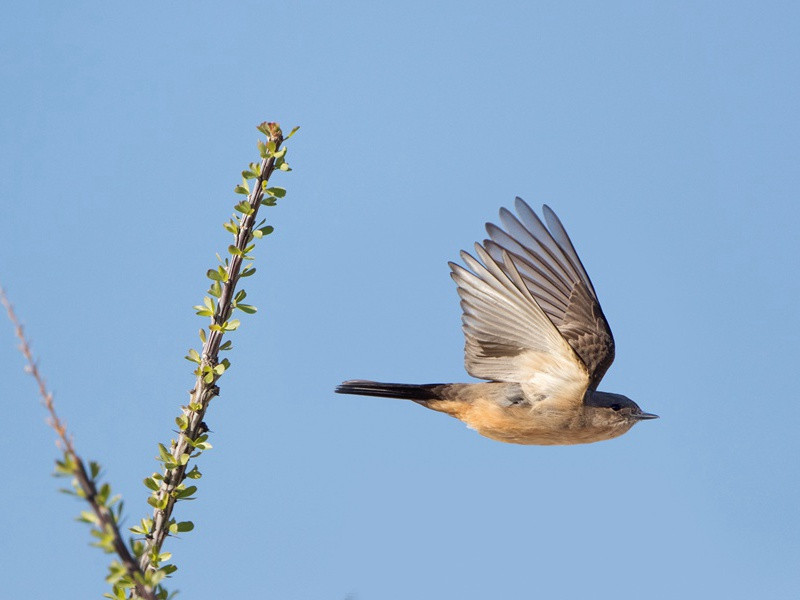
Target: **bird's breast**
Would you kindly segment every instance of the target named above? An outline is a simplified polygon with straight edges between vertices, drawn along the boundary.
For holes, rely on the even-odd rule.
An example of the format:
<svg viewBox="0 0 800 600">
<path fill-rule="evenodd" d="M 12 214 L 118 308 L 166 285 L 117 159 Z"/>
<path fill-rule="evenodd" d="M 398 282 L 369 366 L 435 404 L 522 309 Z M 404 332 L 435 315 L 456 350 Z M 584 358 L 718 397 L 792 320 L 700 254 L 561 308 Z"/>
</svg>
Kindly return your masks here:
<svg viewBox="0 0 800 600">
<path fill-rule="evenodd" d="M 502 442 L 530 445 L 568 445 L 594 442 L 614 437 L 611 432 L 602 431 L 588 425 L 582 403 L 561 401 L 557 398 L 540 398 L 532 402 L 509 403 L 500 401 L 496 398 L 482 396 L 475 398 L 470 402 L 454 401 L 445 401 L 438 403 L 435 409 L 449 414 L 459 419 L 483 436 Z"/>
</svg>

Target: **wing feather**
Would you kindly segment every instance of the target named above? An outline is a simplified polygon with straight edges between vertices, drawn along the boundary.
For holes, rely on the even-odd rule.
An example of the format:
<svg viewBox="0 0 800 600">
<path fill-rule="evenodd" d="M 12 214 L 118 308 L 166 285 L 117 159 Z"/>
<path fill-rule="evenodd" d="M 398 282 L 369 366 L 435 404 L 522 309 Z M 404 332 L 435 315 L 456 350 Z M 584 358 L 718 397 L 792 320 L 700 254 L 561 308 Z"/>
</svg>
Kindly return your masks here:
<svg viewBox="0 0 800 600">
<path fill-rule="evenodd" d="M 568 387 L 573 393 L 569 396 L 580 400 L 589 382 L 589 375 L 583 363 L 538 304 L 517 267 L 513 257 L 507 252 L 501 252 L 500 261 L 495 260 L 483 246 L 475 244 L 476 258 L 465 252 L 460 253 L 466 267 L 450 262 L 452 277 L 457 284 L 463 313 L 462 320 L 466 339 L 465 352 L 466 370 L 475 377 L 498 381 L 526 383 L 536 383 L 543 393 L 563 393 Z"/>
<path fill-rule="evenodd" d="M 591 385 L 595 389 L 613 360 L 615 351 L 613 336 L 599 303 L 595 289 L 562 223 L 551 209 L 545 205 L 543 211 L 547 226 L 522 199 L 516 198 L 517 216 L 507 209 L 501 209 L 500 216 L 503 227 L 489 223 L 486 227 L 490 239 L 483 241 L 486 252 L 498 268 L 510 278 L 516 273 L 529 295 L 547 316 L 577 355 L 590 373 Z"/>
</svg>

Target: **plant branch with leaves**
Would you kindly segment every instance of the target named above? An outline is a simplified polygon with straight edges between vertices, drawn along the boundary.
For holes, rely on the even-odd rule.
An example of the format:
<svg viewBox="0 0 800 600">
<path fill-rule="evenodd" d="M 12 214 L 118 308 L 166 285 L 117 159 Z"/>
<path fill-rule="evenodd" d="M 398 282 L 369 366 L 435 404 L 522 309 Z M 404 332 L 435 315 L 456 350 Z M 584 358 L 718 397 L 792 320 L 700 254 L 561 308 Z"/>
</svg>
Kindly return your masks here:
<svg viewBox="0 0 800 600">
<path fill-rule="evenodd" d="M 234 237 L 224 259 L 217 255 L 220 264 L 206 273 L 212 283 L 201 305 L 194 307 L 198 315 L 210 318 L 209 327 L 200 330 L 202 350 L 191 349 L 186 358 L 197 365 L 193 372 L 195 380 L 188 404 L 181 407 L 181 413 L 175 420 L 179 429 L 178 436 L 167 445 L 159 443 L 157 460 L 162 464 L 162 471 L 144 479 L 144 485 L 152 491 L 147 501 L 153 508 L 152 517 L 144 518 L 129 530 L 137 536 L 126 543 L 119 531 L 123 504 L 118 496 L 112 497 L 109 484 L 99 482 L 100 466 L 91 461 L 88 468 L 76 452 L 65 426 L 55 411 L 52 394 L 48 392 L 13 308 L 0 287 L 0 301 L 6 309 L 21 343 L 20 349 L 27 362 L 26 368 L 36 380 L 42 400 L 50 415 L 49 422 L 56 432 L 64 454 L 62 460 L 57 461 L 56 474 L 73 477 L 72 490 L 64 490 L 87 501 L 91 509 L 81 513 L 79 519 L 91 524 L 96 546 L 119 557 L 110 565 L 107 579 L 113 589 L 106 597 L 116 599 L 166 600 L 170 596 L 162 581 L 178 569 L 170 563 L 171 553 L 161 551 L 168 536 L 192 530 L 194 526 L 191 521 L 177 521 L 173 516 L 175 505 L 180 501 L 192 499 L 198 488 L 186 482 L 202 477 L 198 467 L 191 463 L 204 451 L 211 448 L 204 419 L 211 400 L 220 393 L 217 382 L 230 366 L 229 359 L 219 359 L 219 353 L 231 349 L 231 341 L 223 341 L 224 335 L 239 328 L 240 320 L 234 317 L 236 310 L 246 314 L 256 313 L 256 307 L 245 303 L 246 291 L 237 288 L 240 280 L 255 273 L 252 254 L 257 240 L 273 232 L 273 227 L 257 217 L 261 206 L 274 206 L 286 193 L 283 188 L 269 186 L 269 180 L 275 171 L 290 171 L 284 144 L 299 128 L 295 128 L 285 138 L 278 123 L 263 123 L 257 128 L 267 138 L 258 142 L 260 162 L 251 163 L 242 173 L 242 181 L 234 191 L 246 197 L 235 204 L 233 217 L 223 225 Z"/>
<path fill-rule="evenodd" d="M 240 327 L 240 319 L 232 318 L 236 309 L 252 315 L 256 307 L 243 303 L 247 292 L 236 289 L 241 279 L 255 274 L 252 253 L 256 241 L 274 230 L 263 221 L 257 222 L 260 206 L 274 206 L 286 194 L 283 188 L 269 186 L 269 179 L 275 170 L 290 171 L 283 143 L 297 131 L 296 127 L 285 139 L 277 123 L 263 123 L 258 129 L 267 136 L 267 142 L 259 141 L 260 163 L 251 163 L 248 169 L 242 172 L 242 183 L 236 186 L 235 191 L 247 197 L 235 205 L 235 214 L 224 226 L 234 237 L 234 243 L 228 246 L 228 256 L 224 259 L 218 256 L 220 264 L 206 273 L 212 283 L 202 304 L 194 307 L 198 315 L 211 318 L 208 330 L 201 329 L 202 352 L 191 349 L 186 358 L 197 364 L 195 385 L 190 394 L 190 400 L 175 420 L 181 432 L 168 448 L 160 443 L 158 460 L 163 464 L 163 471 L 145 479 L 145 485 L 153 491 L 148 501 L 154 507 L 153 518 L 145 519 L 131 531 L 144 535 L 144 550 L 140 557 L 140 567 L 147 574 L 155 573 L 155 580 L 174 572 L 174 565 L 164 564 L 170 557 L 170 553 L 161 553 L 164 541 L 171 534 L 189 531 L 194 527 L 190 521 L 177 522 L 172 516 L 175 505 L 179 501 L 191 499 L 197 486 L 186 484 L 186 479 L 198 479 L 202 475 L 196 466 L 188 471 L 189 462 L 211 447 L 204 418 L 210 402 L 219 392 L 217 382 L 231 364 L 227 359 L 219 360 L 219 352 L 231 349 L 231 341 L 223 342 L 224 335 Z"/>
</svg>

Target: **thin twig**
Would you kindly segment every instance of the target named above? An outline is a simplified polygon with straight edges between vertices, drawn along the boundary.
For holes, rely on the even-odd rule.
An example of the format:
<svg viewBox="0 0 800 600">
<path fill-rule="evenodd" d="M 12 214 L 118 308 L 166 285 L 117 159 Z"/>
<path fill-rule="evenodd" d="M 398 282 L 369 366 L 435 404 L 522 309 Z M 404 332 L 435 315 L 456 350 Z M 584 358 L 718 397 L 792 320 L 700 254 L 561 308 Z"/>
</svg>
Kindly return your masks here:
<svg viewBox="0 0 800 600">
<path fill-rule="evenodd" d="M 57 432 L 59 444 L 75 466 L 73 473 L 86 499 L 96 516 L 103 531 L 110 531 L 113 535 L 113 546 L 132 581 L 142 580 L 144 571 L 140 567 L 123 540 L 115 518 L 108 507 L 98 502 L 98 492 L 93 480 L 88 474 L 85 464 L 75 451 L 74 446 L 65 425 L 56 412 L 52 394 L 48 389 L 39 369 L 21 324 L 2 286 L 0 286 L 0 303 L 5 308 L 20 343 L 19 349 L 27 363 L 25 369 L 35 380 L 38 386 L 42 402 L 49 414 L 48 424 Z M 152 590 L 138 583 L 135 590 L 139 596 L 147 600 L 156 600 Z"/>
<path fill-rule="evenodd" d="M 171 517 L 176 500 L 174 493 L 177 487 L 184 481 L 189 461 L 180 458 L 191 456 L 194 449 L 189 440 L 194 440 L 207 430 L 203 420 L 210 401 L 220 392 L 214 381 L 206 383 L 202 367 L 215 367 L 219 362 L 219 351 L 224 333 L 222 328 L 209 330 L 202 352 L 199 373 L 191 395 L 190 403 L 200 407 L 195 410 L 185 410 L 189 424 L 180 434 L 170 450 L 176 464 L 175 468 L 165 468 L 159 489 L 154 496 L 160 501 L 166 500 L 165 507 L 154 509 L 152 530 L 146 537 L 146 549 L 140 558 L 140 568 L 145 572 L 151 567 L 152 557 L 159 554 L 169 531 Z M 229 319 L 233 310 L 232 301 L 242 266 L 244 251 L 253 239 L 252 235 L 263 194 L 263 183 L 268 181 L 275 168 L 276 159 L 271 155 L 261 161 L 261 173 L 247 199 L 252 211 L 242 219 L 235 244 L 242 254 L 232 254 L 227 265 L 227 277 L 224 281 L 212 324 L 221 326 Z M 283 141 L 282 133 L 276 124 L 272 124 L 267 138 L 279 149 Z"/>
</svg>

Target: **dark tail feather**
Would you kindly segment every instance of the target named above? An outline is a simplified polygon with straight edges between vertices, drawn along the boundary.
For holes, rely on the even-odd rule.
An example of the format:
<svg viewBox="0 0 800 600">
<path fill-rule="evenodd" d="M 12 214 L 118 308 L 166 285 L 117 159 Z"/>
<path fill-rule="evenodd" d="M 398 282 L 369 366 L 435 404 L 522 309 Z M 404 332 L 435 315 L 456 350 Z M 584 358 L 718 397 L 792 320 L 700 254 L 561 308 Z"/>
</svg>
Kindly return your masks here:
<svg viewBox="0 0 800 600">
<path fill-rule="evenodd" d="M 336 387 L 336 393 L 405 399 L 423 403 L 427 401 L 439 399 L 440 395 L 438 391 L 444 386 L 440 384 L 427 384 L 421 385 L 386 383 L 362 380 L 349 380 Z"/>
</svg>

